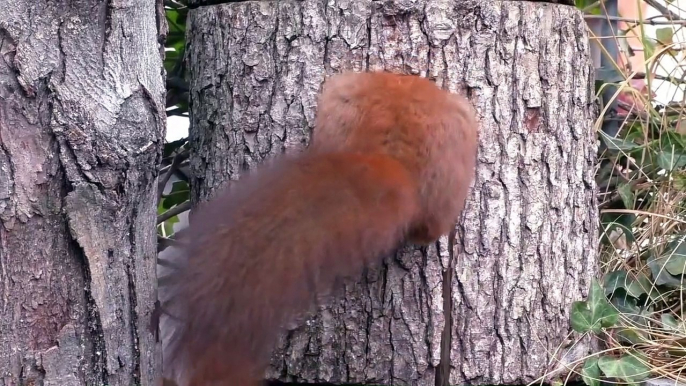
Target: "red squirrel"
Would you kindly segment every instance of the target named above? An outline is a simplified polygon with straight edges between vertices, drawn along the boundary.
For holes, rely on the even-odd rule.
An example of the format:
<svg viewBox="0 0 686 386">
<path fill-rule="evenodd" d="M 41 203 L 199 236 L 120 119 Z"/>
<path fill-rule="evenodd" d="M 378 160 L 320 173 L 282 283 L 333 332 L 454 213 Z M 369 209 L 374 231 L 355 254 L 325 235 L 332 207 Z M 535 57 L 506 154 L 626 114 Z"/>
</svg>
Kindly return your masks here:
<svg viewBox="0 0 686 386">
<path fill-rule="evenodd" d="M 173 295 L 166 308 L 179 323 L 170 342 L 165 365 L 170 367 L 179 386 L 221 385 L 256 386 L 261 384 L 272 350 L 285 325 L 310 308 L 316 296 L 330 292 L 336 280 L 360 276 L 366 265 L 378 263 L 404 243 L 427 244 L 452 231 L 462 210 L 475 173 L 478 127 L 475 111 L 465 98 L 441 89 L 433 82 L 422 77 L 381 72 L 357 73 L 350 72 L 332 76 L 325 83 L 319 96 L 315 126 L 310 146 L 301 153 L 265 163 L 240 178 L 197 209 L 184 235 L 183 264 L 173 273 L 169 287 Z"/>
</svg>

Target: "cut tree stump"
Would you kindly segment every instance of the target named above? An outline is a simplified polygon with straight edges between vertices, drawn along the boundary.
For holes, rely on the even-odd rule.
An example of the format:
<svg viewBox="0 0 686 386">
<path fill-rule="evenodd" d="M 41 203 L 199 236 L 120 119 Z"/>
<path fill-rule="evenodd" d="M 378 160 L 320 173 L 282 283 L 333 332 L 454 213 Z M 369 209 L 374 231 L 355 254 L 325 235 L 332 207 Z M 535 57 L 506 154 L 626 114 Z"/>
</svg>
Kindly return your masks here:
<svg viewBox="0 0 686 386">
<path fill-rule="evenodd" d="M 593 174 L 597 143 L 592 123 L 596 115 L 589 44 L 582 13 L 572 6 L 525 1 L 310 0 L 306 1 L 254 2 L 192 9 L 187 30 L 191 104 L 192 180 L 194 203 L 204 200 L 226 181 L 282 151 L 298 151 L 307 145 L 316 115 L 316 97 L 326 76 L 343 71 L 387 70 L 430 77 L 447 90 L 467 95 L 478 111 L 481 125 L 477 175 L 454 241 L 446 237 L 426 249 L 409 247 L 386 259 L 382 268 L 367 271 L 360 280 L 347 283 L 341 296 L 321 304 L 311 318 L 293 326 L 276 348 L 267 377 L 280 381 L 380 384 L 386 385 L 525 384 L 561 366 L 559 359 L 565 353 L 564 363 L 583 357 L 589 348 L 584 340 L 568 353 L 564 348 L 569 332 L 569 313 L 572 302 L 584 298 L 595 274 L 598 225 Z"/>
</svg>

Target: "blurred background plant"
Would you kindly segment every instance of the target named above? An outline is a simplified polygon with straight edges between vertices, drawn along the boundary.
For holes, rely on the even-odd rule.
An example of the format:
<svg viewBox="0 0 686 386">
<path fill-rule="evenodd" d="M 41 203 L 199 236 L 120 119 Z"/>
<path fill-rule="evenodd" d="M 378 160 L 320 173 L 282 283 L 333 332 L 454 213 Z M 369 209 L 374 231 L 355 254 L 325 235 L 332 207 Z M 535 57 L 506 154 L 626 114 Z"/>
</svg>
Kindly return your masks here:
<svg viewBox="0 0 686 386">
<path fill-rule="evenodd" d="M 592 44 L 596 69 L 596 89 L 600 104 L 600 113 L 595 125 L 600 142 L 596 177 L 601 228 L 600 257 L 600 280 L 592 285 L 588 299 L 574 304 L 570 313 L 572 328 L 579 333 L 590 334 L 599 339 L 600 351 L 587 358 L 576 367 L 586 384 L 594 386 L 609 382 L 632 384 L 651 379 L 685 382 L 686 364 L 686 324 L 684 320 L 684 274 L 686 270 L 686 123 L 684 104 L 684 24 L 682 5 L 686 7 L 686 1 L 628 0 L 576 0 L 577 6 L 585 12 Z"/>
<path fill-rule="evenodd" d="M 169 30 L 165 46 L 166 55 L 164 65 L 167 75 L 166 85 L 167 89 L 166 103 L 168 124 L 167 131 L 167 140 L 164 147 L 164 152 L 158 185 L 158 251 L 161 251 L 174 243 L 174 234 L 187 223 L 187 213 L 190 208 L 190 191 L 188 173 L 188 87 L 185 77 L 185 69 L 184 54 L 186 21 L 189 9 L 186 0 L 165 0 L 164 4 Z"/>
</svg>

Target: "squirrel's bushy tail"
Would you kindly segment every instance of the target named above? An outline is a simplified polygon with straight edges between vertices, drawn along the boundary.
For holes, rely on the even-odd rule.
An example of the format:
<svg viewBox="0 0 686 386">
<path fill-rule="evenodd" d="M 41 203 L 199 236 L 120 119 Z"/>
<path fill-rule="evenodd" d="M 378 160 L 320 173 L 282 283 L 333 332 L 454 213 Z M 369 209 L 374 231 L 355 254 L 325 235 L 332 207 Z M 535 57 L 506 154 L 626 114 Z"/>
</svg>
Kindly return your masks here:
<svg viewBox="0 0 686 386">
<path fill-rule="evenodd" d="M 418 215 L 418 188 L 401 164 L 388 156 L 381 155 L 305 153 L 297 157 L 284 157 L 277 162 L 263 165 L 202 205 L 192 217 L 184 239 L 186 245 L 182 250 L 182 266 L 175 271 L 170 282 L 171 300 L 165 307 L 177 325 L 165 354 L 165 366 L 171 367 L 179 386 L 222 385 L 246 386 L 259 384 L 278 336 L 296 314 L 308 310 L 317 295 L 328 292 L 337 279 L 360 274 L 367 262 L 380 260 L 399 246 L 411 221 Z"/>
</svg>

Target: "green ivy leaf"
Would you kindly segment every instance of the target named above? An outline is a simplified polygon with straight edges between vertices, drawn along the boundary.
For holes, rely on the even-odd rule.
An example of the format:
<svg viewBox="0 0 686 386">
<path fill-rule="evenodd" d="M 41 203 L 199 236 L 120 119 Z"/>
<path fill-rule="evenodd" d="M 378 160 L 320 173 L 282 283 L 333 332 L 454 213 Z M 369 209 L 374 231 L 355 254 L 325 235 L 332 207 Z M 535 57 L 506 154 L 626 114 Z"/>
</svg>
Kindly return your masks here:
<svg viewBox="0 0 686 386">
<path fill-rule="evenodd" d="M 668 243 L 667 247 L 661 258 L 664 259 L 664 269 L 672 275 L 681 275 L 686 274 L 686 239 L 680 237 L 679 239 Z"/>
<path fill-rule="evenodd" d="M 620 313 L 629 315 L 633 314 L 637 314 L 641 311 L 637 304 L 637 299 L 633 297 L 627 295 L 626 292 L 617 290 L 617 291 L 612 298 L 611 302 Z"/>
<path fill-rule="evenodd" d="M 682 279 L 674 276 L 664 267 L 667 260 L 663 257 L 656 257 L 651 254 L 647 261 L 647 264 L 651 272 L 653 279 L 654 284 L 658 286 L 664 285 L 673 288 L 681 288 L 682 284 Z"/>
<path fill-rule="evenodd" d="M 597 281 L 593 280 L 589 294 L 588 301 L 588 306 L 591 312 L 591 316 L 593 324 L 592 331 L 599 333 L 602 327 L 608 328 L 614 325 L 618 319 L 618 312 L 608 301 L 603 290 Z"/>
<path fill-rule="evenodd" d="M 628 294 L 633 297 L 638 298 L 649 291 L 652 286 L 650 280 L 644 272 L 640 272 L 632 276 L 628 276 L 628 285 L 624 287 Z"/>
<path fill-rule="evenodd" d="M 650 281 L 646 275 L 641 272 L 635 275 L 635 278 L 624 270 L 619 270 L 606 274 L 604 280 L 605 295 L 610 295 L 615 292 L 616 289 L 621 288 L 625 290 L 628 295 L 637 298 L 646 293 L 651 287 Z"/>
<path fill-rule="evenodd" d="M 618 187 L 618 193 L 626 209 L 627 208 L 633 208 L 634 206 L 635 198 L 633 192 L 633 188 L 630 184 L 626 183 L 621 183 Z"/>
<path fill-rule="evenodd" d="M 672 146 L 677 150 L 683 154 L 683 152 L 686 148 L 686 135 L 673 131 L 667 131 L 661 134 L 660 141 L 662 148 L 672 148 Z"/>
<path fill-rule="evenodd" d="M 646 338 L 644 332 L 639 329 L 632 327 L 625 326 L 618 329 L 616 332 L 618 339 L 621 343 L 632 345 L 637 344 L 644 343 L 649 340 Z"/>
<path fill-rule="evenodd" d="M 626 354 L 618 358 L 606 356 L 600 357 L 598 360 L 598 366 L 605 376 L 612 378 L 617 378 L 632 383 L 641 381 L 645 379 L 650 375 L 648 367 L 634 355 L 630 354 Z"/>
<path fill-rule="evenodd" d="M 177 205 L 179 205 L 189 200 L 190 198 L 190 188 L 187 182 L 182 180 L 172 182 L 172 188 L 169 193 L 165 194 L 164 199 L 162 202 L 162 207 L 165 209 L 169 209 Z"/>
<path fill-rule="evenodd" d="M 657 28 L 655 32 L 656 34 L 656 38 L 659 44 L 663 46 L 667 46 L 668 45 L 673 44 L 674 30 L 671 26 L 666 27 L 662 28 Z"/>
<path fill-rule="evenodd" d="M 674 189 L 679 190 L 686 190 L 686 173 L 683 171 L 674 171 L 676 172 L 672 173 L 673 183 Z"/>
<path fill-rule="evenodd" d="M 671 314 L 666 314 L 666 313 L 661 315 L 661 321 L 665 330 L 676 332 L 684 332 L 684 327 L 683 323 L 679 323 L 675 317 Z"/>
<path fill-rule="evenodd" d="M 650 299 L 653 303 L 664 302 L 668 302 L 669 297 L 674 295 L 674 289 L 664 285 L 662 286 L 656 286 L 652 287 L 648 293 Z M 665 273 L 671 277 L 674 277 L 667 273 Z"/>
<path fill-rule="evenodd" d="M 600 134 L 607 147 L 611 150 L 622 151 L 626 152 L 635 150 L 641 148 L 641 146 L 634 142 L 630 141 L 620 138 L 614 138 L 610 136 L 602 131 L 599 131 Z"/>
<path fill-rule="evenodd" d="M 570 324 L 572 328 L 576 331 L 580 333 L 584 333 L 591 330 L 593 326 L 593 324 L 590 310 L 588 308 L 587 302 L 583 301 L 576 301 L 572 303 L 570 320 Z"/>
<path fill-rule="evenodd" d="M 582 378 L 585 384 L 589 386 L 600 386 L 600 380 L 601 372 L 598 366 L 598 357 L 591 357 L 586 359 L 582 368 L 581 372 Z"/>
<path fill-rule="evenodd" d="M 686 154 L 680 151 L 675 151 L 666 149 L 656 151 L 657 166 L 670 172 L 676 169 L 680 169 L 686 166 Z"/>
<path fill-rule="evenodd" d="M 649 322 L 649 314 L 646 314 L 646 311 L 637 306 L 637 299 L 627 295 L 623 289 L 618 289 L 611 301 L 611 302 L 622 316 L 631 320 L 636 325 L 623 325 L 616 330 L 618 338 L 622 343 L 635 344 L 648 341 L 644 332 Z"/>
<path fill-rule="evenodd" d="M 572 304 L 570 323 L 573 329 L 578 332 L 583 333 L 591 331 L 597 334 L 601 332 L 603 328 L 611 327 L 617 322 L 619 315 L 617 311 L 608 301 L 603 290 L 596 280 L 593 280 L 587 301 L 577 301 Z"/>
<path fill-rule="evenodd" d="M 636 325 L 623 325 L 616 328 L 616 335 L 618 340 L 623 343 L 631 345 L 635 344 L 644 343 L 648 341 L 644 332 L 645 328 L 648 324 L 649 320 L 648 316 L 644 310 L 637 306 L 637 299 L 628 295 L 623 289 L 618 289 L 611 301 L 611 302 L 622 316 L 631 320 Z"/>
</svg>

